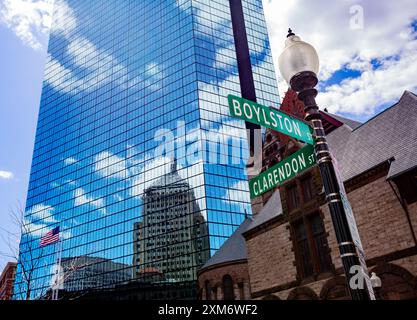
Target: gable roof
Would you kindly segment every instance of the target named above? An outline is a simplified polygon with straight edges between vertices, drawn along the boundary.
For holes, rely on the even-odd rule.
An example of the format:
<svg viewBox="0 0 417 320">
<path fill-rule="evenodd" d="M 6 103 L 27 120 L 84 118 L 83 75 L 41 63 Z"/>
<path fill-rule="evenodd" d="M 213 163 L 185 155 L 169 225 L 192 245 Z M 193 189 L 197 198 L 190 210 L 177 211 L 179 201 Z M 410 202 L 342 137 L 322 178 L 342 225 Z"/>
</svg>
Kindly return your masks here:
<svg viewBox="0 0 417 320">
<path fill-rule="evenodd" d="M 348 180 L 392 158 L 394 159 L 386 179 L 390 179 L 417 166 L 417 96 L 408 91 L 405 91 L 399 102 L 352 130 L 349 126 L 344 125 L 334 131 L 327 136 L 328 143 L 332 152 L 337 159 L 339 168 L 344 181 Z"/>
<path fill-rule="evenodd" d="M 253 219 L 245 231 L 249 231 L 254 229 L 259 226 L 275 217 L 280 216 L 283 212 L 279 189 L 276 189 L 271 197 L 265 205 L 258 214 L 253 217 Z"/>
<path fill-rule="evenodd" d="M 328 115 L 333 118 L 342 123 L 348 126 L 353 129 L 355 129 L 361 125 L 362 125 L 362 123 L 355 120 L 349 119 L 335 114 L 320 110 L 320 113 Z"/>
</svg>

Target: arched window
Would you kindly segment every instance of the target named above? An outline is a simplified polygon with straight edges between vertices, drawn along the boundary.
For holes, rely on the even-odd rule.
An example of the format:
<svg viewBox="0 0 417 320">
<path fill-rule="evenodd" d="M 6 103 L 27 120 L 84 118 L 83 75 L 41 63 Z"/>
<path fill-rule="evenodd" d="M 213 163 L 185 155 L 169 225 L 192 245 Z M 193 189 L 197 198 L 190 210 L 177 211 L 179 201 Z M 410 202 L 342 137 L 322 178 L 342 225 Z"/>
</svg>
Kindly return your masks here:
<svg viewBox="0 0 417 320">
<path fill-rule="evenodd" d="M 210 287 L 209 280 L 206 280 L 205 283 L 205 299 L 207 300 L 211 300 L 211 289 Z"/>
<path fill-rule="evenodd" d="M 225 275 L 223 278 L 223 284 L 224 300 L 234 300 L 235 298 L 234 293 L 233 280 L 231 276 L 229 275 Z"/>
</svg>

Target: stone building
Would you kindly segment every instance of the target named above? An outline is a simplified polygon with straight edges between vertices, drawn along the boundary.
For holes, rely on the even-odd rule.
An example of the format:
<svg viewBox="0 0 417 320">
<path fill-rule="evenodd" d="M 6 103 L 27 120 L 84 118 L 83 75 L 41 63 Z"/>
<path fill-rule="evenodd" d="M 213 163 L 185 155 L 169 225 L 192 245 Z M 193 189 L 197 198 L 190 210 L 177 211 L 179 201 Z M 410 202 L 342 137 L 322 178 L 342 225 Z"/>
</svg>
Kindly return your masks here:
<svg viewBox="0 0 417 320">
<path fill-rule="evenodd" d="M 200 297 L 206 300 L 243 300 L 250 299 L 249 276 L 247 262 L 247 253 L 245 241 L 242 234 L 248 227 L 251 223 L 251 219 L 247 218 L 234 233 L 213 256 L 198 272 L 198 277 L 200 292 Z"/>
<path fill-rule="evenodd" d="M 18 263 L 12 262 L 8 262 L 5 267 L 3 271 L 0 275 L 0 300 L 11 300 L 11 299 L 13 295 L 13 286 L 16 274 L 17 264 Z"/>
<path fill-rule="evenodd" d="M 417 299 L 417 243 L 416 238 L 417 218 L 417 96 L 407 90 L 396 104 L 362 124 L 327 112 L 321 112 L 330 147 L 339 168 L 349 200 L 353 210 L 366 256 L 367 265 L 370 272 L 374 272 L 382 279 L 382 286 L 376 295 L 381 299 Z M 234 259 L 217 264 L 216 273 L 210 276 L 210 267 L 200 270 L 199 282 L 201 289 L 206 283 L 208 288 L 214 283 L 219 283 L 219 275 L 226 273 L 225 265 L 229 274 L 233 274 L 233 265 L 238 269 L 246 268 L 250 285 L 251 299 L 349 299 L 333 226 L 325 199 L 320 174 L 316 166 L 262 197 L 264 206 L 242 230 L 237 230 L 245 240 L 244 257 L 239 264 L 233 264 Z M 265 169 L 301 148 L 303 144 L 296 140 L 268 130 L 266 134 L 264 149 Z M 281 110 L 303 117 L 303 105 L 290 90 L 282 103 Z M 214 256 L 206 265 L 213 265 Z M 203 299 L 215 297 L 206 294 Z M 231 298 L 219 295 L 218 299 Z"/>
</svg>

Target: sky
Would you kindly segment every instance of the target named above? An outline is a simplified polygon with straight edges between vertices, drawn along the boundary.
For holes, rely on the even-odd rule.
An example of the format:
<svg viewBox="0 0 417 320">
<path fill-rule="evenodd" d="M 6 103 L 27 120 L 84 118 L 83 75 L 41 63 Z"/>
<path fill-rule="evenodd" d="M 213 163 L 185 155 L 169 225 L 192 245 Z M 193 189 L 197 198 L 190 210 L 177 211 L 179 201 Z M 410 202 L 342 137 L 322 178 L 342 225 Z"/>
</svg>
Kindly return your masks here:
<svg viewBox="0 0 417 320">
<path fill-rule="evenodd" d="M 406 89 L 417 93 L 417 83 L 415 79 L 417 72 L 417 7 L 414 0 L 381 1 L 339 0 L 335 1 L 321 0 L 263 0 L 270 37 L 272 52 L 279 82 L 279 88 L 282 98 L 287 88 L 278 71 L 278 60 L 289 27 L 304 40 L 310 43 L 317 49 L 320 59 L 319 87 L 318 103 L 322 108 L 363 122 L 395 103 Z M 15 230 L 9 216 L 9 210 L 24 205 L 26 196 L 45 63 L 52 4 L 53 0 L 0 0 L 0 207 L 0 228 Z M 9 250 L 0 237 L 0 253 Z M 0 271 L 7 261 L 0 256 Z M 0 235 L 5 233 L 0 229 Z"/>
</svg>

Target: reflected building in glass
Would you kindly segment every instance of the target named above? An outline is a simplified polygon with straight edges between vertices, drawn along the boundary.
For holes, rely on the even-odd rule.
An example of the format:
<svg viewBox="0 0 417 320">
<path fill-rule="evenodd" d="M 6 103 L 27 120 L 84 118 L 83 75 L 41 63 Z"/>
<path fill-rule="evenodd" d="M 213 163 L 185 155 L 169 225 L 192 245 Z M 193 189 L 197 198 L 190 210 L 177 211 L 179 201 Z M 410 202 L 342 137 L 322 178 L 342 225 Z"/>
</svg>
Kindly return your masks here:
<svg viewBox="0 0 417 320">
<path fill-rule="evenodd" d="M 38 298 L 50 289 L 57 261 L 70 261 L 79 257 L 87 257 L 92 264 L 107 263 L 111 272 L 119 286 L 143 281 L 176 285 L 186 291 L 171 296 L 186 298 L 196 297 L 196 272 L 251 212 L 247 180 L 245 169 L 248 151 L 244 122 L 229 117 L 227 94 L 241 95 L 240 84 L 229 1 L 219 0 L 65 0 L 56 0 L 44 79 L 26 207 L 24 232 L 20 246 L 20 258 L 15 286 L 15 299 Z M 275 106 L 279 99 L 261 0 L 241 0 L 244 15 L 255 87 L 258 103 Z M 40 247 L 40 238 L 56 226 L 60 226 L 60 243 Z M 83 289 L 97 289 L 97 273 L 80 271 L 76 275 L 84 274 Z M 90 270 L 100 270 L 88 264 Z"/>
<path fill-rule="evenodd" d="M 207 225 L 196 200 L 193 192 L 186 180 L 180 177 L 174 162 L 170 173 L 163 176 L 145 191 L 142 199 L 143 211 L 141 221 L 135 224 L 134 259 L 134 266 L 137 278 L 146 281 L 149 273 L 153 279 L 156 273 L 163 280 L 168 282 L 193 281 L 195 277 L 194 267 L 200 265 L 209 259 L 209 242 Z"/>
<path fill-rule="evenodd" d="M 74 291 L 79 292 L 93 288 L 96 289 L 103 289 L 114 288 L 116 285 L 128 282 L 131 278 L 131 274 L 127 266 L 113 261 L 97 257 L 80 256 L 82 257 L 61 258 L 61 265 L 56 267 L 60 269 L 52 279 L 52 287 L 57 286 L 59 290 L 64 290 L 70 292 Z"/>
</svg>

